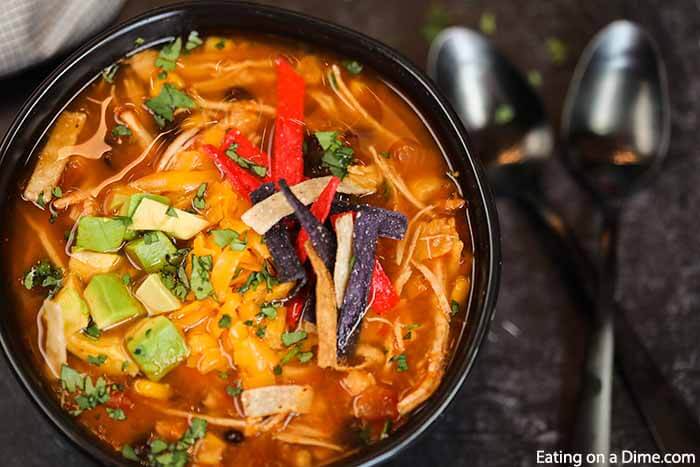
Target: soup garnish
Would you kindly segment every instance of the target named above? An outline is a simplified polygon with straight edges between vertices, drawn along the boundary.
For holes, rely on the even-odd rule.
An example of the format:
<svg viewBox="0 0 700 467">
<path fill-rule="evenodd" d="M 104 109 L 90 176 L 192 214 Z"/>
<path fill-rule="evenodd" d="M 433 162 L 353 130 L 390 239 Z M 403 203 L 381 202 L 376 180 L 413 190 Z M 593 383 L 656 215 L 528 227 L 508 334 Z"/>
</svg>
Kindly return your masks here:
<svg viewBox="0 0 700 467">
<path fill-rule="evenodd" d="M 194 31 L 159 48 L 142 50 L 108 68 L 58 115 L 12 208 L 15 221 L 6 244 L 8 266 L 19 282 L 14 294 L 28 345 L 62 407 L 106 444 L 144 465 L 310 465 L 329 462 L 390 436 L 439 386 L 450 350 L 450 322 L 467 305 L 473 261 L 465 205 L 429 129 L 414 108 L 366 65 L 281 39 L 238 36 L 209 38 Z"/>
</svg>

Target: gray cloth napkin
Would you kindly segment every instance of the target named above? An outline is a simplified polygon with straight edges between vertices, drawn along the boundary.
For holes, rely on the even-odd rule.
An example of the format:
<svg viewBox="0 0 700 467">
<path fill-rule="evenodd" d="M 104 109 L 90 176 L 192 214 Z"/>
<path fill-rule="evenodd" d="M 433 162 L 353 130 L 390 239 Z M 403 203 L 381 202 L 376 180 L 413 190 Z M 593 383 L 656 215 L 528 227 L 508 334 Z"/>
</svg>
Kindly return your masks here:
<svg viewBox="0 0 700 467">
<path fill-rule="evenodd" d="M 0 0 L 0 76 L 11 74 L 43 61 L 82 42 L 88 37 L 102 29 L 114 19 L 126 0 Z"/>
</svg>

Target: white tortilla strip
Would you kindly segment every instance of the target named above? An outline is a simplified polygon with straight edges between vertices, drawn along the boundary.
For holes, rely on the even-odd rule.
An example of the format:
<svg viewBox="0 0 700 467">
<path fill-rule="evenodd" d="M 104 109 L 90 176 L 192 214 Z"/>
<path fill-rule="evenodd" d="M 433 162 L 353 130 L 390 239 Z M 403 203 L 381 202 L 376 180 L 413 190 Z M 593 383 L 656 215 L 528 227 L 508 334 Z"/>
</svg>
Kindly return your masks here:
<svg viewBox="0 0 700 467">
<path fill-rule="evenodd" d="M 253 206 L 240 217 L 245 223 L 259 234 L 263 235 L 272 227 L 283 218 L 293 213 L 293 209 L 281 192 L 277 192 L 269 197 Z M 326 176 L 307 180 L 289 187 L 294 194 L 303 204 L 308 205 L 314 202 L 329 183 L 331 176 Z M 341 182 L 337 191 L 341 193 L 352 194 L 357 194 L 358 188 L 345 182 Z"/>
<path fill-rule="evenodd" d="M 54 302 L 47 299 L 43 303 L 41 308 L 37 316 L 38 336 L 38 343 L 40 351 L 52 375 L 56 378 L 60 378 L 61 366 L 67 362 L 67 348 L 64 327 L 63 317 L 60 306 Z"/>
<path fill-rule="evenodd" d="M 132 110 L 127 110 L 120 113 L 118 116 L 130 129 L 135 136 L 138 143 L 142 149 L 146 148 L 154 141 L 154 137 L 144 126 Z"/>
<path fill-rule="evenodd" d="M 325 368 L 329 367 L 334 368 L 338 367 L 337 356 L 337 331 L 338 315 L 337 304 L 335 298 L 335 289 L 332 278 L 323 261 L 313 248 L 310 240 L 304 245 L 313 269 L 317 276 L 316 287 L 316 322 L 318 334 L 318 348 L 317 363 L 320 368 Z"/>
<path fill-rule="evenodd" d="M 336 258 L 334 267 L 333 280 L 335 288 L 336 303 L 342 303 L 344 294 L 351 271 L 350 264 L 352 253 L 354 220 L 352 214 L 348 213 L 337 218 L 335 222 L 335 226 L 337 241 Z"/>
<path fill-rule="evenodd" d="M 23 194 L 24 198 L 33 202 L 37 201 L 39 194 L 43 193 L 43 199 L 47 201 L 51 200 L 51 191 L 58 183 L 67 163 L 67 159 L 59 159 L 59 152 L 63 147 L 74 145 L 85 124 L 87 117 L 83 112 L 63 112 L 58 118 L 39 156 L 38 162 Z"/>
<path fill-rule="evenodd" d="M 244 390 L 241 394 L 241 401 L 244 412 L 247 417 L 262 417 L 276 414 L 293 412 L 301 414 L 310 413 L 313 398 L 313 390 L 310 386 L 292 385 L 276 385 Z"/>
</svg>

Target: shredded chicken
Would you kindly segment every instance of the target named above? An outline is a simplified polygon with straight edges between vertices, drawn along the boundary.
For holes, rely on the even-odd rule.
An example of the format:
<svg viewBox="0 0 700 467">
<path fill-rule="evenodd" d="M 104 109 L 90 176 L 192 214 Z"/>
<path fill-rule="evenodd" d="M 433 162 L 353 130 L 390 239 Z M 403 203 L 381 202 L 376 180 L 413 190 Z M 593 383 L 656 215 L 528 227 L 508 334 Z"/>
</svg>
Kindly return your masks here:
<svg viewBox="0 0 700 467">
<path fill-rule="evenodd" d="M 411 262 L 413 259 L 416 247 L 422 231 L 423 225 L 419 224 L 414 231 L 406 254 L 395 280 L 394 285 L 398 294 L 401 295 L 403 288 L 410 278 L 412 273 Z"/>
<path fill-rule="evenodd" d="M 175 158 L 179 152 L 189 147 L 193 140 L 199 133 L 201 131 L 201 127 L 193 127 L 179 134 L 166 149 L 161 157 L 157 167 L 157 171 L 165 171 L 171 166 Z"/>
<path fill-rule="evenodd" d="M 181 410 L 162 406 L 162 405 L 154 403 L 149 403 L 149 405 L 164 414 L 177 417 L 185 418 L 189 420 L 193 418 L 200 418 L 215 426 L 228 427 L 230 428 L 243 429 L 247 428 L 252 424 L 245 420 L 235 418 L 225 417 L 211 416 L 199 413 Z"/>
<path fill-rule="evenodd" d="M 402 264 L 404 251 L 411 237 L 411 232 L 414 226 L 423 216 L 431 212 L 435 206 L 429 205 L 417 212 L 409 221 L 407 227 L 407 232 L 403 239 L 399 240 L 397 244 L 396 251 L 396 255 L 395 260 L 397 265 Z"/>
<path fill-rule="evenodd" d="M 463 245 L 456 227 L 456 221 L 454 217 L 438 217 L 428 222 L 420 223 L 423 227 L 415 253 L 415 258 L 418 262 L 427 259 L 434 259 L 450 253 L 455 249 L 458 257 L 461 253 Z"/>
<path fill-rule="evenodd" d="M 125 110 L 118 114 L 117 118 L 129 127 L 136 140 L 143 150 L 152 144 L 154 137 L 143 125 L 133 110 Z"/>
<path fill-rule="evenodd" d="M 374 161 L 383 173 L 386 179 L 389 180 L 393 187 L 397 190 L 412 204 L 418 209 L 422 209 L 427 206 L 422 202 L 412 193 L 398 173 L 380 156 L 378 154 L 373 146 L 370 146 L 369 150 L 373 157 Z"/>
<path fill-rule="evenodd" d="M 268 117 L 274 117 L 276 114 L 276 109 L 273 107 L 257 101 L 253 101 L 249 100 L 228 102 L 224 101 L 214 101 L 205 99 L 195 91 L 192 91 L 190 95 L 195 101 L 199 107 L 205 109 L 225 112 L 238 111 L 258 113 Z"/>
</svg>

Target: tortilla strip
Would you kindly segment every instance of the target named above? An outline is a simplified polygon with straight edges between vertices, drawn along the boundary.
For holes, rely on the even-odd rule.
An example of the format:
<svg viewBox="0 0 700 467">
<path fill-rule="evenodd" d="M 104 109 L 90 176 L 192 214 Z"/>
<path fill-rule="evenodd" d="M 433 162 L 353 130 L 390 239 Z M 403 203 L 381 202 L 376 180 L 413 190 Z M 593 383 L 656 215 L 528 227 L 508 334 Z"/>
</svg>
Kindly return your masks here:
<svg viewBox="0 0 700 467">
<path fill-rule="evenodd" d="M 74 145 L 85 124 L 87 117 L 83 112 L 62 112 L 58 118 L 40 155 L 35 169 L 26 187 L 23 195 L 25 199 L 35 202 L 42 193 L 45 201 L 51 200 L 51 190 L 58 184 L 68 159 L 59 159 L 59 153 L 62 147 Z"/>
<path fill-rule="evenodd" d="M 335 291 L 336 303 L 342 303 L 345 291 L 350 274 L 350 263 L 352 255 L 352 242 L 354 223 L 353 214 L 346 214 L 337 218 L 335 222 L 335 226 L 337 241 L 336 257 L 333 276 Z"/>
<path fill-rule="evenodd" d="M 47 299 L 43 303 L 41 308 L 37 316 L 37 323 L 39 331 L 38 335 L 40 352 L 44 358 L 47 366 L 52 374 L 55 378 L 60 378 L 61 366 L 67 362 L 67 349 L 64 331 L 64 323 L 61 308 L 54 302 Z M 45 328 L 43 327 L 42 318 L 45 322 Z"/>
<path fill-rule="evenodd" d="M 337 358 L 337 350 L 336 346 L 338 313 L 335 298 L 335 288 L 329 272 L 324 263 L 313 248 L 309 239 L 305 244 L 305 248 L 312 266 L 317 276 L 316 287 L 316 319 L 318 335 L 318 348 L 317 363 L 320 368 L 325 368 L 329 367 L 334 368 L 338 367 Z"/>
<path fill-rule="evenodd" d="M 21 211 L 22 215 L 30 228 L 33 230 L 36 236 L 53 264 L 58 267 L 65 270 L 66 267 L 64 259 L 65 251 L 61 248 L 56 249 L 54 246 L 53 239 L 47 233 L 46 229 L 41 228 L 31 217 L 27 212 Z"/>
<path fill-rule="evenodd" d="M 263 235 L 278 222 L 283 218 L 294 213 L 294 209 L 287 201 L 283 193 L 277 192 L 264 200 L 256 204 L 247 211 L 241 216 L 241 220 L 249 226 L 259 234 Z M 303 204 L 308 205 L 314 202 L 327 185 L 331 178 L 330 176 L 309 179 L 290 187 L 292 192 Z M 337 191 L 341 193 L 352 194 L 357 194 L 358 188 L 342 181 Z"/>
<path fill-rule="evenodd" d="M 152 134 L 146 129 L 132 110 L 127 110 L 120 113 L 119 117 L 131 130 L 135 136 L 138 143 L 142 149 L 146 148 L 153 142 L 154 138 Z"/>
<path fill-rule="evenodd" d="M 313 390 L 310 386 L 294 385 L 274 385 L 244 390 L 241 394 L 241 401 L 243 410 L 247 417 L 262 417 L 276 414 L 293 412 L 301 414 L 310 413 L 313 397 Z"/>
</svg>

